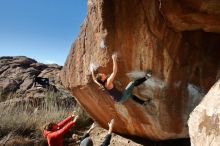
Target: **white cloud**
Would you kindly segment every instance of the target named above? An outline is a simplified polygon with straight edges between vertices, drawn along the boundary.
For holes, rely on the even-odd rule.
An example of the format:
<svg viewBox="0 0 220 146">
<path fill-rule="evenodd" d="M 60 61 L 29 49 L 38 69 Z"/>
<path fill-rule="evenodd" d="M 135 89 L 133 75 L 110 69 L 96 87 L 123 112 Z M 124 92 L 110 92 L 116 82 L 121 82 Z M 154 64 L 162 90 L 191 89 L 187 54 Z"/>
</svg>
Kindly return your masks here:
<svg viewBox="0 0 220 146">
<path fill-rule="evenodd" d="M 56 62 L 52 60 L 46 60 L 45 63 L 48 64 L 55 64 Z"/>
</svg>

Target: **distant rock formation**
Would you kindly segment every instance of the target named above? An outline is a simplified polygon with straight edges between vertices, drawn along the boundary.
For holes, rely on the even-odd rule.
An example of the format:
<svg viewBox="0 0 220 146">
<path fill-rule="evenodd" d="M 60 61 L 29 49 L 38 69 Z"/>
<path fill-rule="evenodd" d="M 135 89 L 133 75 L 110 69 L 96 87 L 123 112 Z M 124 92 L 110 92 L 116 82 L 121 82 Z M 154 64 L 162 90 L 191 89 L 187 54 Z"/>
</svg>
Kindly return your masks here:
<svg viewBox="0 0 220 146">
<path fill-rule="evenodd" d="M 30 104 L 35 108 L 39 106 L 47 95 L 48 93 L 52 94 L 55 92 L 58 99 L 57 98 L 58 103 L 63 107 L 67 105 L 71 106 L 75 105 L 75 101 L 72 96 L 63 86 L 60 80 L 59 74 L 62 68 L 61 66 L 54 64 L 48 64 L 48 65 L 40 63 L 30 58 L 23 56 L 18 56 L 14 57 L 0 57 L 0 108 L 11 106 L 9 107 L 14 107 L 26 104 Z M 45 88 L 38 84 L 34 87 L 33 85 L 34 81 L 34 77 L 38 77 L 36 76 L 47 78 L 49 79 L 50 87 Z"/>
<path fill-rule="evenodd" d="M 61 76 L 63 84 L 67 87 L 85 109 L 96 121 L 104 127 L 107 127 L 106 123 L 112 118 L 116 118 L 116 124 L 114 131 L 125 135 L 136 136 L 157 140 L 172 139 L 188 137 L 188 130 L 187 121 L 190 113 L 219 77 L 220 71 L 220 51 L 219 47 L 220 37 L 219 33 L 220 27 L 219 21 L 220 15 L 219 10 L 220 1 L 216 0 L 203 1 L 201 0 L 192 1 L 188 0 L 123 0 L 119 1 L 113 0 L 88 0 L 88 13 L 78 37 L 74 43 L 65 65 L 62 71 Z M 112 69 L 111 53 L 118 52 L 120 55 L 118 62 L 119 67 L 116 79 L 116 86 L 124 89 L 131 79 L 130 77 L 135 77 L 139 74 L 149 69 L 153 71 L 154 77 L 146 82 L 135 91 L 137 95 L 149 101 L 149 104 L 144 107 L 137 104 L 130 100 L 123 104 L 116 104 L 92 82 L 89 67 L 89 63 L 95 63 L 99 68 L 98 70 L 107 73 L 111 73 Z M 127 76 L 127 73 L 132 76 Z"/>
<path fill-rule="evenodd" d="M 220 144 L 220 79 L 209 91 L 202 101 L 193 111 L 190 115 L 189 122 L 188 120 L 190 139 L 191 137 L 191 146 L 219 146 Z"/>
</svg>

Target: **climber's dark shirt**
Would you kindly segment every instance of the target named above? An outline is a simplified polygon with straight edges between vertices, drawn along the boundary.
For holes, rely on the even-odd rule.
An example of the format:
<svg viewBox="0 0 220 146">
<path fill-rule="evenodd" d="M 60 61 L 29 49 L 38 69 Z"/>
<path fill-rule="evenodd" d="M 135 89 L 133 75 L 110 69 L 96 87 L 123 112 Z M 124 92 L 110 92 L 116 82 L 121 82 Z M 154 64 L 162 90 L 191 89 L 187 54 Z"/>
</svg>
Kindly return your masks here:
<svg viewBox="0 0 220 146">
<path fill-rule="evenodd" d="M 118 102 L 122 99 L 123 93 L 120 91 L 114 86 L 113 88 L 109 90 L 110 89 L 106 89 L 108 93 L 113 99 L 114 101 Z"/>
</svg>

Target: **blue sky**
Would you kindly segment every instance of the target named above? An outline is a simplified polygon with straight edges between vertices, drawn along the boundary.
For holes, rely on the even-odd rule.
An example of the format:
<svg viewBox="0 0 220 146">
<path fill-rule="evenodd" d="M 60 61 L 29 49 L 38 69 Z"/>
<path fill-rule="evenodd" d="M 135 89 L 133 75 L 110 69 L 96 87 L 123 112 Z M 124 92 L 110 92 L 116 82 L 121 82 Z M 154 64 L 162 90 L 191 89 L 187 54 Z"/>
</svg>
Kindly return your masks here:
<svg viewBox="0 0 220 146">
<path fill-rule="evenodd" d="M 60 65 L 64 65 L 67 56 L 70 50 L 72 44 L 78 35 L 80 29 L 80 25 L 82 24 L 87 12 L 87 0 L 0 0 L 0 56 L 16 56 L 20 55 L 29 57 L 43 63 L 56 63 Z"/>
</svg>

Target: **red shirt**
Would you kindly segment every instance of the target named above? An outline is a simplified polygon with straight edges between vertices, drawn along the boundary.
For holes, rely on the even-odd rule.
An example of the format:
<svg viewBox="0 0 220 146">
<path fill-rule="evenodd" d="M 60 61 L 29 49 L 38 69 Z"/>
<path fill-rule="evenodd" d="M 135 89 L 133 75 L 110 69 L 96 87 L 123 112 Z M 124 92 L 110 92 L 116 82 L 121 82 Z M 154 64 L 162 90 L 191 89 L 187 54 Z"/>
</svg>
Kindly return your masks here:
<svg viewBox="0 0 220 146">
<path fill-rule="evenodd" d="M 75 122 L 71 121 L 73 117 L 74 116 L 70 116 L 68 117 L 62 121 L 57 124 L 59 128 L 58 130 L 54 131 L 50 131 L 44 130 L 44 136 L 47 137 L 48 145 L 51 146 L 63 146 L 63 140 L 62 138 L 63 134 L 67 132 L 74 124 L 74 123 Z"/>
</svg>

